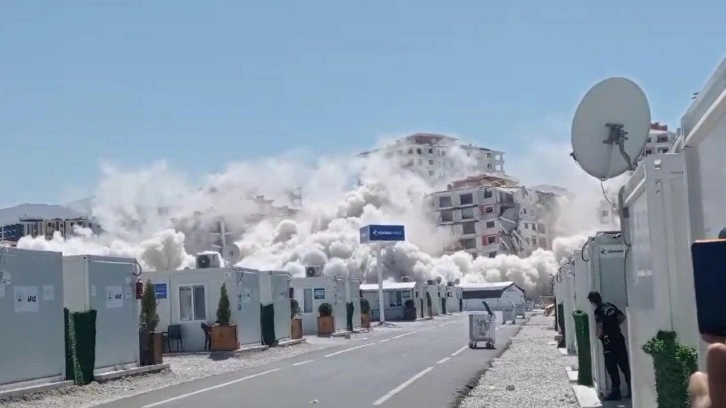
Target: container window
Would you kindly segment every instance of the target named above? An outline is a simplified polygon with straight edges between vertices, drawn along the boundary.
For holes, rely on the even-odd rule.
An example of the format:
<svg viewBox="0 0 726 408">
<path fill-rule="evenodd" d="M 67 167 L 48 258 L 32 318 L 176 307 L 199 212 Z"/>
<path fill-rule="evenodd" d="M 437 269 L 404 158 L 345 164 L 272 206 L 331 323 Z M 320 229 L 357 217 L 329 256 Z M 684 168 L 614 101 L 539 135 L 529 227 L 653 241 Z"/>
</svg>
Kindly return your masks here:
<svg viewBox="0 0 726 408">
<path fill-rule="evenodd" d="M 203 321 L 207 320 L 206 307 L 206 300 L 205 285 L 193 285 L 191 286 L 179 286 L 180 317 L 180 321 Z"/>
<path fill-rule="evenodd" d="M 313 312 L 313 308 L 312 289 L 304 289 L 303 294 L 304 292 L 303 309 L 303 313 L 311 313 Z"/>
</svg>

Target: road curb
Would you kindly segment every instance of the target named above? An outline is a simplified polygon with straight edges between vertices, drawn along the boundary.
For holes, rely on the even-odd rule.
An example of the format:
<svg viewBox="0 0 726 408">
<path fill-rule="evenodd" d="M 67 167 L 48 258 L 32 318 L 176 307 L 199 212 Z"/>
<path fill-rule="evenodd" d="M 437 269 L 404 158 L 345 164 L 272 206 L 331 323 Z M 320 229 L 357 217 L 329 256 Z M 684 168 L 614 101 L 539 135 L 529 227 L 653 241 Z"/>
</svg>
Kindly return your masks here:
<svg viewBox="0 0 726 408">
<path fill-rule="evenodd" d="M 458 408 L 462 402 L 479 383 L 480 380 L 493 365 L 493 361 L 501 357 L 510 348 L 512 341 L 519 333 L 523 326 L 529 322 L 532 315 L 530 315 L 520 324 L 516 328 L 513 334 L 509 338 L 503 348 L 497 352 L 494 356 L 486 365 L 483 369 L 478 372 L 468 381 L 464 387 L 460 388 L 457 392 L 456 397 L 449 406 L 451 408 Z"/>
</svg>

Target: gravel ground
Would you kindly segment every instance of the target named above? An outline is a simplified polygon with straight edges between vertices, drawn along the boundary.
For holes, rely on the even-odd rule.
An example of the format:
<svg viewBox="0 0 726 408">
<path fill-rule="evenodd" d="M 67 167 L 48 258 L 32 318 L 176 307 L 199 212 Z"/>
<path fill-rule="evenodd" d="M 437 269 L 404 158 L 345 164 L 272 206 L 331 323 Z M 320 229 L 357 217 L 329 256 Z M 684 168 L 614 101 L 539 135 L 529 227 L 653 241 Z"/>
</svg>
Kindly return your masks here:
<svg viewBox="0 0 726 408">
<path fill-rule="evenodd" d="M 213 361 L 206 355 L 164 356 L 164 362 L 170 364 L 172 370 L 166 370 L 160 373 L 125 378 L 100 384 L 95 382 L 83 387 L 70 387 L 60 390 L 27 395 L 14 399 L 0 401 L 0 406 L 4 408 L 85 408 L 156 389 L 240 369 L 259 366 L 313 351 L 337 345 L 311 344 L 303 344 L 280 348 L 273 348 L 266 351 L 243 354 L 238 357 L 225 360 Z"/>
<path fill-rule="evenodd" d="M 18 398 L 0 401 L 0 408 L 85 408 L 161 388 L 245 368 L 256 367 L 316 350 L 343 345 L 352 341 L 363 341 L 388 334 L 423 328 L 434 322 L 439 323 L 455 317 L 453 316 L 441 316 L 429 321 L 397 322 L 387 327 L 375 327 L 371 330 L 353 334 L 350 339 L 338 338 L 321 338 L 314 336 L 306 336 L 306 343 L 289 347 L 273 348 L 263 352 L 243 354 L 236 358 L 218 361 L 211 360 L 206 354 L 194 355 L 164 356 L 164 362 L 170 364 L 171 368 L 160 373 L 125 378 L 100 384 L 95 382 L 83 387 L 72 387 L 44 393 L 28 394 Z"/>
<path fill-rule="evenodd" d="M 577 408 L 578 404 L 569 383 L 565 369 L 565 365 L 572 365 L 572 361 L 561 356 L 556 346 L 551 344 L 556 333 L 552 327 L 552 318 L 534 314 L 513 339 L 510 348 L 500 358 L 496 359 L 467 397 L 460 403 L 460 408 L 535 408 Z"/>
</svg>

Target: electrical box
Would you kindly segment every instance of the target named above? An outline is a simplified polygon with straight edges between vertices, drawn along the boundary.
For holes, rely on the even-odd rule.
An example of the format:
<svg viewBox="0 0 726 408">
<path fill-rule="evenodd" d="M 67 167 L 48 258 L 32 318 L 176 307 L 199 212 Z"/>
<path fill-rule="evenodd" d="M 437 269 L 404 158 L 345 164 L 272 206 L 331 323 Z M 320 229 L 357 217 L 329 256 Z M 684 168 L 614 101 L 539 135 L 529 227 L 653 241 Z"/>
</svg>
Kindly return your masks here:
<svg viewBox="0 0 726 408">
<path fill-rule="evenodd" d="M 62 264 L 62 255 L 56 252 L 34 251 L 0 246 L 0 350 L 2 354 L 0 366 L 0 388 L 6 385 L 41 379 L 50 379 L 61 380 L 65 378 L 65 343 L 63 302 L 64 298 Z"/>
<path fill-rule="evenodd" d="M 136 275 L 139 271 L 137 261 L 132 258 L 125 258 L 89 255 L 63 256 L 64 303 L 70 312 L 82 312 L 96 309 L 96 351 L 95 368 L 97 372 L 114 371 L 139 364 L 139 311 L 135 294 Z"/>
</svg>

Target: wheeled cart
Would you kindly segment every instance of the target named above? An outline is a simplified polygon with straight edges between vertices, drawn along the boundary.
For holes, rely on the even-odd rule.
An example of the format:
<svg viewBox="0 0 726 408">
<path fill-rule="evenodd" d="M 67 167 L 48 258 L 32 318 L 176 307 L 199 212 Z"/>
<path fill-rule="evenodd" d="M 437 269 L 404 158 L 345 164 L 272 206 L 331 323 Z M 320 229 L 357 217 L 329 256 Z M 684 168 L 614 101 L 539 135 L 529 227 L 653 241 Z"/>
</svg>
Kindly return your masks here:
<svg viewBox="0 0 726 408">
<path fill-rule="evenodd" d="M 487 312 L 472 312 L 469 316 L 469 348 L 473 349 L 477 348 L 479 342 L 485 343 L 487 349 L 491 349 L 495 348 L 496 334 L 496 317 L 489 307 L 487 303 L 483 302 Z"/>
</svg>

